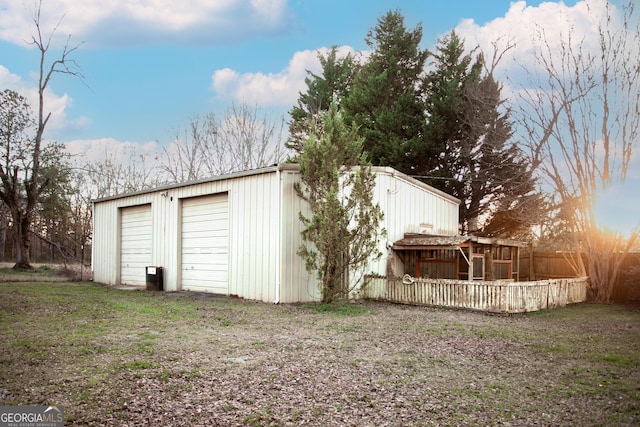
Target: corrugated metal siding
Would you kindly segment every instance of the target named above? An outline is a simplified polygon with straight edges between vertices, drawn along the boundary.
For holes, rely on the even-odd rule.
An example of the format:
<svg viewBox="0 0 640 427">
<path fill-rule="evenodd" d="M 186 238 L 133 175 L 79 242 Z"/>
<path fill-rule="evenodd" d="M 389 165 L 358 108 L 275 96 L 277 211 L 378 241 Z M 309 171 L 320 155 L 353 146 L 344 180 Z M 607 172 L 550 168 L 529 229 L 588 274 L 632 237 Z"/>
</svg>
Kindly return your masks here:
<svg viewBox="0 0 640 427">
<path fill-rule="evenodd" d="M 351 281 L 372 272 L 383 275 L 387 274 L 388 269 L 401 265 L 390 250 L 390 243 L 403 237 L 405 232 L 417 232 L 424 224 L 431 224 L 434 233 L 456 235 L 458 226 L 458 201 L 389 168 L 373 168 L 376 175 L 376 184 L 374 202 L 379 203 L 385 215 L 382 226 L 387 230 L 387 239 L 380 240 L 379 249 L 383 256 L 377 261 L 373 261 L 363 272 L 350 272 Z M 307 273 L 303 262 L 296 253 L 302 242 L 300 232 L 302 227 L 298 218 L 300 210 L 308 214 L 308 206 L 296 195 L 292 184 L 300 179 L 296 171 L 283 172 L 283 249 L 282 253 L 283 271 L 281 301 L 286 302 L 317 300 L 321 297 L 315 274 L 311 275 Z"/>
<path fill-rule="evenodd" d="M 95 204 L 93 207 L 92 219 L 93 217 L 92 250 L 92 276 L 95 281 L 110 284 L 116 284 L 118 279 L 119 274 L 118 269 L 119 257 L 116 251 L 117 244 L 117 240 L 111 235 L 113 230 L 120 230 L 119 215 L 111 215 L 112 209 L 107 209 L 100 205 Z"/>
<path fill-rule="evenodd" d="M 424 229 L 428 230 L 427 234 L 450 235 L 458 235 L 458 203 L 441 195 L 436 191 L 430 191 L 412 180 L 399 173 L 386 173 L 377 173 L 377 181 L 376 190 L 378 199 L 385 213 L 385 225 L 388 235 L 388 239 L 392 242 L 403 238 L 405 233 L 412 232 L 416 233 Z"/>
<path fill-rule="evenodd" d="M 244 298 L 275 302 L 276 294 L 277 240 L 279 233 L 279 186 L 277 173 L 271 173 L 243 178 L 243 182 L 238 182 L 230 196 L 233 201 L 231 215 L 232 219 L 231 260 L 231 267 L 232 273 L 230 287 L 230 293 Z"/>
<path fill-rule="evenodd" d="M 302 243 L 301 235 L 302 225 L 298 217 L 301 211 L 307 216 L 309 212 L 308 205 L 297 196 L 293 186 L 299 179 L 298 173 L 293 171 L 282 171 L 282 178 L 283 197 L 282 210 L 282 271 L 280 297 L 281 302 L 290 302 L 313 301 L 321 299 L 315 274 L 310 275 L 306 270 L 304 262 L 297 254 L 298 249 Z"/>
<path fill-rule="evenodd" d="M 92 259 L 93 277 L 95 281 L 108 284 L 121 284 L 120 270 L 121 250 L 120 234 L 121 230 L 121 208 L 151 204 L 152 226 L 152 243 L 151 264 L 158 264 L 158 249 L 163 247 L 163 241 L 154 238 L 158 233 L 157 229 L 163 225 L 157 220 L 155 205 L 160 197 L 159 194 L 146 194 L 133 197 L 112 200 L 109 204 L 103 203 L 94 203 L 93 215 L 94 221 L 92 245 Z"/>
</svg>

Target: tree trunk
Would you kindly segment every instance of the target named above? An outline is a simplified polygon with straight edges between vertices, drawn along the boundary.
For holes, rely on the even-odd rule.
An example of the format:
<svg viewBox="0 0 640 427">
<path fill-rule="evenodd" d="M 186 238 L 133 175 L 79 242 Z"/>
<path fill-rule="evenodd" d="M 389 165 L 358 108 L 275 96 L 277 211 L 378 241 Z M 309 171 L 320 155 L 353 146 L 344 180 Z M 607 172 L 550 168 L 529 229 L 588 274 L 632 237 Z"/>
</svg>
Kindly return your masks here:
<svg viewBox="0 0 640 427">
<path fill-rule="evenodd" d="M 0 261 L 4 261 L 5 257 L 6 240 L 7 232 L 8 221 L 7 217 L 9 214 L 9 210 L 4 202 L 0 202 Z"/>
<path fill-rule="evenodd" d="M 339 292 L 340 288 L 340 278 L 336 276 L 338 271 L 335 260 L 331 259 L 332 260 L 327 260 L 325 271 L 323 278 L 323 288 L 322 303 L 331 303 Z"/>
<path fill-rule="evenodd" d="M 16 263 L 13 267 L 13 269 L 20 270 L 28 270 L 33 268 L 30 263 L 30 237 L 29 239 L 30 222 L 29 218 L 16 218 L 14 215 L 14 224 L 16 224 L 15 228 L 14 239 L 16 251 Z"/>
</svg>

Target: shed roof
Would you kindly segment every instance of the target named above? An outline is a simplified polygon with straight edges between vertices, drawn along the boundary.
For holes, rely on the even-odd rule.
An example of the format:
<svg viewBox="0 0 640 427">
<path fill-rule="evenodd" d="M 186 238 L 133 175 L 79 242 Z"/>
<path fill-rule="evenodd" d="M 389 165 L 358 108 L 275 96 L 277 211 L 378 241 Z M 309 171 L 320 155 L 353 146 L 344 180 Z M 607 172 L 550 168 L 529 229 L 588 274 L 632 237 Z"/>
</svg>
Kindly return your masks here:
<svg viewBox="0 0 640 427">
<path fill-rule="evenodd" d="M 463 236 L 457 235 L 453 236 L 433 235 L 406 233 L 404 238 L 397 241 L 392 245 L 392 250 L 409 250 L 432 249 L 456 249 L 462 246 L 466 246 L 470 242 L 483 245 L 522 247 L 526 247 L 528 243 L 520 241 L 508 239 L 495 238 L 467 235 Z"/>
</svg>

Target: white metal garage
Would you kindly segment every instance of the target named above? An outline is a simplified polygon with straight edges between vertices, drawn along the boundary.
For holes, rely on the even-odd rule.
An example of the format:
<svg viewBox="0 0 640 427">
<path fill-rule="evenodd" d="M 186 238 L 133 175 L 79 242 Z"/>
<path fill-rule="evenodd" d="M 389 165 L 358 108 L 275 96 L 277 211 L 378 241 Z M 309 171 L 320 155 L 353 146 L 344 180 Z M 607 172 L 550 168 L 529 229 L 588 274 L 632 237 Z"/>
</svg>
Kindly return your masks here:
<svg viewBox="0 0 640 427">
<path fill-rule="evenodd" d="M 120 283 L 129 285 L 144 286 L 146 281 L 145 271 L 145 267 L 151 264 L 152 244 L 152 221 L 151 204 L 124 208 L 121 209 L 121 228 Z"/>
<path fill-rule="evenodd" d="M 93 278 L 97 282 L 111 285 L 129 283 L 143 287 L 146 282 L 145 266 L 163 267 L 163 290 L 170 292 L 185 290 L 210 292 L 263 301 L 285 303 L 316 301 L 321 298 L 316 274 L 306 271 L 305 264 L 297 253 L 302 243 L 300 213 L 308 214 L 308 206 L 297 194 L 294 188 L 300 177 L 297 164 L 282 164 L 264 168 L 104 198 L 94 201 L 92 259 Z M 376 175 L 376 186 L 373 196 L 384 212 L 383 228 L 387 230 L 387 239 L 380 239 L 379 250 L 386 256 L 371 263 L 365 270 L 383 275 L 403 270 L 402 262 L 390 249 L 392 243 L 404 237 L 406 233 L 419 233 L 424 227 L 439 235 L 458 235 L 458 200 L 390 168 L 372 168 Z"/>
<path fill-rule="evenodd" d="M 229 256 L 229 218 L 228 195 L 224 193 L 210 196 L 204 196 L 185 199 L 182 202 L 181 239 L 181 284 L 182 290 L 229 294 L 228 278 Z"/>
</svg>

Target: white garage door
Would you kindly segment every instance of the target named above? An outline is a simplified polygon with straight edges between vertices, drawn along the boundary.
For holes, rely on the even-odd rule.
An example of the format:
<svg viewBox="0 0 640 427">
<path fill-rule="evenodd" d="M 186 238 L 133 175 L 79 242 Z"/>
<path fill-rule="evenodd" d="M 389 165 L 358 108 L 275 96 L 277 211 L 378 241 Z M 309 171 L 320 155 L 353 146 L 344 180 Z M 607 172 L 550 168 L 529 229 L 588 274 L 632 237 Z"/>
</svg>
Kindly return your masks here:
<svg viewBox="0 0 640 427">
<path fill-rule="evenodd" d="M 229 219 L 228 202 L 228 197 L 226 193 L 216 195 L 182 200 L 182 221 L 181 254 L 182 258 L 181 281 L 183 290 L 228 294 Z"/>
<path fill-rule="evenodd" d="M 139 286 L 145 286 L 146 282 L 146 266 L 151 265 L 152 241 L 152 225 L 151 204 L 121 209 L 121 266 L 120 283 Z"/>
</svg>

